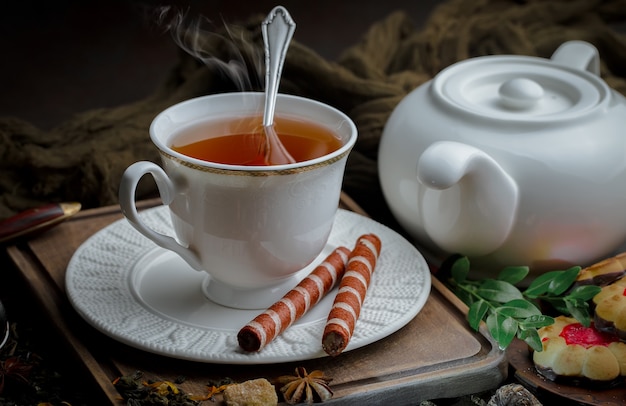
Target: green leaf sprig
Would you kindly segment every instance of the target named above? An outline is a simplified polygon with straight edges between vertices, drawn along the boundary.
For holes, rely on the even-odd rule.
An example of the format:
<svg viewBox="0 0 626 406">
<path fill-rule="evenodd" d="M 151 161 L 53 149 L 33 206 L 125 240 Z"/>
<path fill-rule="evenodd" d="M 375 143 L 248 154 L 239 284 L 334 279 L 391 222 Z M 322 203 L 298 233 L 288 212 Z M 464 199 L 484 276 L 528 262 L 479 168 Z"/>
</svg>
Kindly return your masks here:
<svg viewBox="0 0 626 406">
<path fill-rule="evenodd" d="M 589 302 L 600 290 L 600 286 L 586 285 L 572 287 L 582 267 L 577 266 L 564 270 L 546 272 L 533 280 L 523 292 L 515 286 L 527 277 L 529 270 L 527 266 L 504 267 L 495 279 L 489 278 L 474 280 L 468 279 L 470 264 L 467 257 L 460 257 L 452 263 L 450 283 L 456 295 L 469 306 L 468 321 L 471 327 L 477 331 L 481 322 L 485 321 L 488 331 L 501 349 L 505 350 L 515 337 L 524 341 L 536 351 L 542 351 L 542 346 L 537 329 L 554 323 L 554 318 L 542 313 L 541 302 L 546 303 L 560 313 L 574 317 L 585 326 L 589 326 L 591 321 Z"/>
</svg>

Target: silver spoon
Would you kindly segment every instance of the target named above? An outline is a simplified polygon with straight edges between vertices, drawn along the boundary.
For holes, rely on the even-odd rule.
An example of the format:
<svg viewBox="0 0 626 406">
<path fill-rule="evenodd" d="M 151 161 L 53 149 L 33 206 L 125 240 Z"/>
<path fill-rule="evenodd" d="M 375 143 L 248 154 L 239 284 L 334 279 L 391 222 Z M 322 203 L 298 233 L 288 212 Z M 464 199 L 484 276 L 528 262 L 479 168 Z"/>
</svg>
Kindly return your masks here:
<svg viewBox="0 0 626 406">
<path fill-rule="evenodd" d="M 276 6 L 268 15 L 261 25 L 264 42 L 266 72 L 265 103 L 263 123 L 267 141 L 265 153 L 266 161 L 271 165 L 291 163 L 295 162 L 278 137 L 274 128 L 274 118 L 276 98 L 283 65 L 289 44 L 295 30 L 296 25 L 287 10 L 281 6 Z"/>
</svg>

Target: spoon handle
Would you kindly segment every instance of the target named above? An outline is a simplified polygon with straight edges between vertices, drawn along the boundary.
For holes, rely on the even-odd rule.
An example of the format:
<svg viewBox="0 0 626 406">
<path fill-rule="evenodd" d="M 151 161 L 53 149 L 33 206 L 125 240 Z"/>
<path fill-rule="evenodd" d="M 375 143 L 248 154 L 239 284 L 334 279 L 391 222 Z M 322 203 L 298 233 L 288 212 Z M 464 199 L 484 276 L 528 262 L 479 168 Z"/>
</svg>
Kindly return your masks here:
<svg viewBox="0 0 626 406">
<path fill-rule="evenodd" d="M 263 126 L 269 126 L 273 125 L 273 121 L 276 97 L 278 90 L 279 80 L 283 66 L 288 47 L 296 27 L 295 23 L 286 9 L 281 6 L 276 6 L 268 15 L 261 25 L 265 48 L 266 82 L 265 91 L 266 100 L 263 121 Z"/>
</svg>

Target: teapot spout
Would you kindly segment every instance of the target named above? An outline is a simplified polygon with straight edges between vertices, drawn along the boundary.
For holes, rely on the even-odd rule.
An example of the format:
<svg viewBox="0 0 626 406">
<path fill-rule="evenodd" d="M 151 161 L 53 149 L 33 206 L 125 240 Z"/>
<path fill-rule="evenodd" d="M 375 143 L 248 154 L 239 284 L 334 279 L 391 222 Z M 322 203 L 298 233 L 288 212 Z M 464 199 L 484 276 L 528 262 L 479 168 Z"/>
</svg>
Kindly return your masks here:
<svg viewBox="0 0 626 406">
<path fill-rule="evenodd" d="M 419 159 L 417 169 L 417 177 L 423 193 L 419 210 L 424 230 L 437 246 L 450 253 L 456 253 L 469 256 L 483 256 L 495 251 L 506 241 L 514 225 L 518 210 L 519 193 L 517 184 L 494 159 L 481 150 L 459 142 L 444 141 L 435 143 L 428 147 Z"/>
</svg>

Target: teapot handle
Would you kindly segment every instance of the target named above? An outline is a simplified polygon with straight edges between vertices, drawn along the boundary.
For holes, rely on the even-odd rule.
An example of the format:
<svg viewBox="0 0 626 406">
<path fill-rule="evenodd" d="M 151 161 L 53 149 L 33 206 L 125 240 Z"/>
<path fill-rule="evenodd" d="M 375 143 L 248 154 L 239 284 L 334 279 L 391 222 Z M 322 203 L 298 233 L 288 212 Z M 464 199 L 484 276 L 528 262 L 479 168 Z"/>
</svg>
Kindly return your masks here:
<svg viewBox="0 0 626 406">
<path fill-rule="evenodd" d="M 564 43 L 557 48 L 550 58 L 553 62 L 582 70 L 586 70 L 600 77 L 600 64 L 599 53 L 596 47 L 588 42 L 576 40 L 572 40 Z"/>
</svg>

